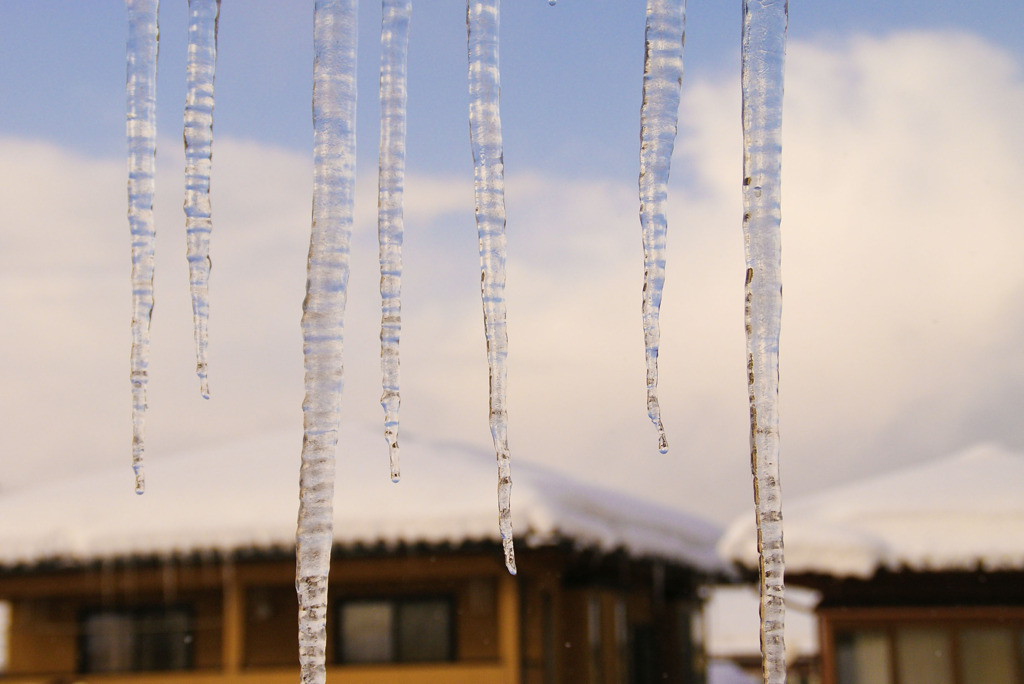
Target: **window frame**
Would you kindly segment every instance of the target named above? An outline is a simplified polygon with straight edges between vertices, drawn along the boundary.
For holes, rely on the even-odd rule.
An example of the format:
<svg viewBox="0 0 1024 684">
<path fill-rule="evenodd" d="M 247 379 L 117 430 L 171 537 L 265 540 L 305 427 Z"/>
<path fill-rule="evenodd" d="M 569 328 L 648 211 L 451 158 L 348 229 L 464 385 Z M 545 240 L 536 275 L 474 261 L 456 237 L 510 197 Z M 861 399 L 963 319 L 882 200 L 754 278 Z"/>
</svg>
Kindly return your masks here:
<svg viewBox="0 0 1024 684">
<path fill-rule="evenodd" d="M 1012 630 L 1017 644 L 1024 645 L 1024 606 L 922 607 L 831 607 L 819 609 L 822 651 L 823 684 L 839 684 L 838 643 L 843 634 L 877 630 L 885 635 L 889 656 L 890 681 L 894 684 L 901 684 L 898 669 L 898 633 L 900 629 L 925 627 L 941 630 L 944 634 L 950 651 L 952 684 L 963 684 L 960 671 L 960 634 L 966 629 L 992 627 Z M 1017 682 L 1024 682 L 1024 648 L 1018 646 L 1014 663 Z"/>
<path fill-rule="evenodd" d="M 448 594 L 373 595 L 349 596 L 338 600 L 334 610 L 334 617 L 336 626 L 334 643 L 335 651 L 333 660 L 336 665 L 344 666 L 419 665 L 426 665 L 456 662 L 458 658 L 457 625 L 458 614 L 454 597 Z M 372 661 L 349 661 L 344 658 L 345 644 L 343 611 L 347 605 L 382 603 L 387 605 L 391 612 L 391 638 L 393 646 L 393 655 L 391 659 Z M 401 606 L 421 603 L 443 603 L 448 615 L 447 646 L 445 657 L 436 659 L 403 659 L 400 647 L 402 633 L 401 618 Z"/>
<path fill-rule="evenodd" d="M 95 674 L 99 675 L 127 673 L 154 672 L 186 672 L 195 670 L 195 610 L 192 604 L 178 602 L 169 604 L 158 603 L 127 606 L 112 606 L 94 605 L 81 608 L 77 613 L 76 622 L 78 631 L 77 646 L 76 671 L 81 674 Z M 129 667 L 121 669 L 96 668 L 90 661 L 89 634 L 86 628 L 87 621 L 94 616 L 105 614 L 111 614 L 127 618 L 133 638 L 140 633 L 139 626 L 146 619 L 154 617 L 164 618 L 173 613 L 181 613 L 185 617 L 184 644 L 184 665 L 180 667 L 152 669 L 141 666 L 140 649 L 136 643 L 132 643 Z"/>
</svg>

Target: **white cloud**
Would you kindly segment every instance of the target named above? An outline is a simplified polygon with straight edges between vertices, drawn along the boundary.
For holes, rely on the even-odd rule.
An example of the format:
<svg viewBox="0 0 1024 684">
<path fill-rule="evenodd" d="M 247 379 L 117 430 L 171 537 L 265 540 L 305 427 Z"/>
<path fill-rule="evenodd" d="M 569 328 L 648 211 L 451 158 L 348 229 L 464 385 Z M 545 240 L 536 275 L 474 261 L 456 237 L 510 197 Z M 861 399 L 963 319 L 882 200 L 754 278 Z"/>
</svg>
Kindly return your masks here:
<svg viewBox="0 0 1024 684">
<path fill-rule="evenodd" d="M 783 227 L 785 299 L 782 348 L 783 472 L 794 492 L 984 438 L 1024 444 L 1016 416 L 1024 399 L 1024 322 L 1015 303 L 1024 286 L 1015 181 L 1024 175 L 1024 81 L 1009 57 L 970 35 L 919 33 L 790 46 L 785 111 Z M 670 208 L 669 271 L 663 314 L 662 401 L 673 452 L 662 458 L 645 414 L 640 319 L 641 254 L 635 183 L 554 178 L 539 172 L 508 178 L 510 409 L 513 457 L 533 460 L 720 518 L 731 516 L 750 499 L 743 347 L 739 100 L 737 82 L 687 82 Z M 22 455 L 0 465 L 0 487 L 102 462 L 128 464 L 128 259 L 123 162 L 83 158 L 48 145 L 4 139 L 0 146 L 0 305 L 5 309 L 2 452 Z M 182 161 L 178 143 L 161 143 L 157 199 L 158 259 L 150 392 L 149 457 L 301 420 L 302 372 L 299 320 L 308 243 L 311 171 L 309 157 L 251 142 L 221 139 L 215 143 L 210 402 L 201 401 L 194 375 L 180 196 Z M 402 427 L 407 433 L 488 445 L 486 387 L 471 174 L 455 177 L 410 177 L 407 181 Z M 374 176 L 359 179 L 346 340 L 346 421 L 380 421 Z"/>
<path fill-rule="evenodd" d="M 1024 284 L 1018 256 L 1024 246 L 1015 200 L 1024 143 L 1017 120 L 1024 111 L 1024 90 L 1019 67 L 1005 54 L 969 35 L 906 32 L 881 38 L 854 37 L 844 43 L 792 44 L 788 55 L 783 150 L 783 260 L 785 293 L 782 350 L 784 471 L 798 488 L 832 477 L 847 477 L 898 458 L 922 458 L 984 437 L 1019 442 L 1024 436 L 1019 430 L 990 435 L 961 419 L 989 396 L 1005 396 L 997 411 L 1015 412 L 1024 396 L 1019 379 L 1005 373 L 1022 346 L 1014 303 Z M 732 84 L 695 84 L 689 110 L 692 138 L 685 147 L 696 157 L 704 189 L 714 201 L 734 190 L 738 159 L 722 157 L 737 131 L 721 121 L 720 111 L 738 111 L 738 94 Z M 1007 385 L 1015 384 L 1016 405 L 1006 403 Z"/>
</svg>

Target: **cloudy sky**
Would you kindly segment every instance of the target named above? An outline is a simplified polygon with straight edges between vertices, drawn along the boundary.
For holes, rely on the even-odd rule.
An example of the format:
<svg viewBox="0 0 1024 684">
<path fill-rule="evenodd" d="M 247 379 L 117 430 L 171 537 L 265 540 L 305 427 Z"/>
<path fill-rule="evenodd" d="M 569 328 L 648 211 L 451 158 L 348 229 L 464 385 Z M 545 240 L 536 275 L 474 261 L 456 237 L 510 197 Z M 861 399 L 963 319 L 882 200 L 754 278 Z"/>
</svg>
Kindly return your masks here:
<svg viewBox="0 0 1024 684">
<path fill-rule="evenodd" d="M 1024 450 L 1024 277 L 1020 179 L 1024 177 L 1024 6 L 1018 0 L 932 3 L 791 3 L 783 150 L 784 319 L 781 346 L 782 486 L 793 494 L 944 455 L 983 440 Z M 723 522 L 751 507 L 743 329 L 739 59 L 740 3 L 692 3 L 688 12 L 683 103 L 670 189 L 668 276 L 662 313 L 661 396 L 671 452 L 662 457 L 645 411 L 640 295 L 643 274 L 636 184 L 644 22 L 641 0 L 510 0 L 503 6 L 501 47 L 508 224 L 509 397 L 512 461 L 533 461 Z M 122 467 L 130 489 L 128 236 L 124 128 L 124 7 L 118 0 L 30 2 L 0 3 L 0 329 L 3 427 L 0 434 L 0 492 L 101 467 Z M 312 2 L 224 0 L 221 15 L 213 174 L 214 219 L 209 402 L 201 399 L 195 377 L 184 235 L 181 124 L 185 84 L 186 3 L 165 1 L 161 10 L 156 286 L 146 459 L 302 424 L 301 314 L 310 213 Z M 464 2 L 432 0 L 415 4 L 411 37 L 402 368 L 404 463 L 414 464 L 416 439 L 455 441 L 490 449 L 467 113 Z M 359 186 L 346 333 L 345 425 L 380 423 L 376 222 L 378 4 L 363 3 L 360 22 Z M 341 458 L 374 458 L 388 477 L 384 439 L 377 454 L 339 452 Z M 360 486 L 343 481 L 338 497 Z"/>
</svg>

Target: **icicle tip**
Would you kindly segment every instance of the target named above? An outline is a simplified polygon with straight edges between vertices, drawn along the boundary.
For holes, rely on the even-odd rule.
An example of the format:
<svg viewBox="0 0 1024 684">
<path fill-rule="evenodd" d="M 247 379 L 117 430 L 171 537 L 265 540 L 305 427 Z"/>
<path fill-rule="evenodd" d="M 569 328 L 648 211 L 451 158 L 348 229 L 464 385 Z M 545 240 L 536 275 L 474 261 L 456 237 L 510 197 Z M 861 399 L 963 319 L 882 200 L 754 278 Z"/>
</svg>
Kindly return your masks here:
<svg viewBox="0 0 1024 684">
<path fill-rule="evenodd" d="M 399 483 L 401 478 L 399 459 L 399 449 L 397 441 L 393 441 L 389 440 L 390 470 L 390 475 L 392 483 Z"/>
<path fill-rule="evenodd" d="M 664 426 L 661 416 L 660 405 L 657 395 L 657 387 L 649 384 L 647 402 L 648 416 L 658 433 L 658 449 L 660 454 L 667 454 L 669 449 L 666 432 Z"/>
<path fill-rule="evenodd" d="M 201 397 L 206 400 L 210 400 L 210 394 L 208 378 L 206 368 L 206 364 L 197 365 L 197 375 L 199 380 Z"/>
<path fill-rule="evenodd" d="M 505 565 L 510 575 L 515 576 L 517 575 L 517 569 L 514 551 L 513 541 L 510 536 L 502 539 L 503 545 L 503 552 Z"/>
</svg>

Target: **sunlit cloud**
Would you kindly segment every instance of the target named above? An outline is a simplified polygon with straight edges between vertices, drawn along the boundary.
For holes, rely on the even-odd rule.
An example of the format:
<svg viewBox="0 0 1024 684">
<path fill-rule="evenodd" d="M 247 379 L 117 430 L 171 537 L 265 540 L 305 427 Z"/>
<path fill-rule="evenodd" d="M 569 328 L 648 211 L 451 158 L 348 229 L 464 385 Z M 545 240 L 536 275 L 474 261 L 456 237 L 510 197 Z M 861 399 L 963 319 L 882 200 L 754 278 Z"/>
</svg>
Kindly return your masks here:
<svg viewBox="0 0 1024 684">
<path fill-rule="evenodd" d="M 968 34 L 905 33 L 789 46 L 784 123 L 782 421 L 784 484 L 799 492 L 871 469 L 945 453 L 985 438 L 1024 447 L 1018 416 L 1024 402 L 1024 320 L 1017 304 L 1024 285 L 1016 180 L 1024 175 L 1024 77 L 1009 55 Z M 737 82 L 686 81 L 671 196 L 668 277 L 662 317 L 662 403 L 672 452 L 661 458 L 645 409 L 640 299 L 642 256 L 635 184 L 555 177 L 538 170 L 508 176 L 510 437 L 513 455 L 724 520 L 743 508 L 750 497 L 742 314 L 741 155 Z M 130 487 L 128 404 L 128 254 L 123 161 L 83 157 L 41 142 L 0 139 L 0 254 L 5 428 L 0 446 L 9 457 L 0 470 L 0 489 L 56 473 L 123 462 Z M 255 142 L 223 138 L 214 143 L 210 358 L 211 401 L 201 401 L 195 377 L 181 197 L 183 157 L 177 141 L 160 141 L 157 198 L 158 256 L 150 391 L 149 458 L 301 422 L 302 367 L 299 325 L 309 237 L 311 168 L 309 156 Z M 471 169 L 463 175 L 407 178 L 402 429 L 419 437 L 468 442 L 488 453 L 487 391 Z M 345 422 L 379 422 L 380 412 L 375 176 L 358 179 L 346 340 Z M 344 454 L 346 458 L 379 458 L 386 478 L 386 447 L 377 454 Z"/>
</svg>

